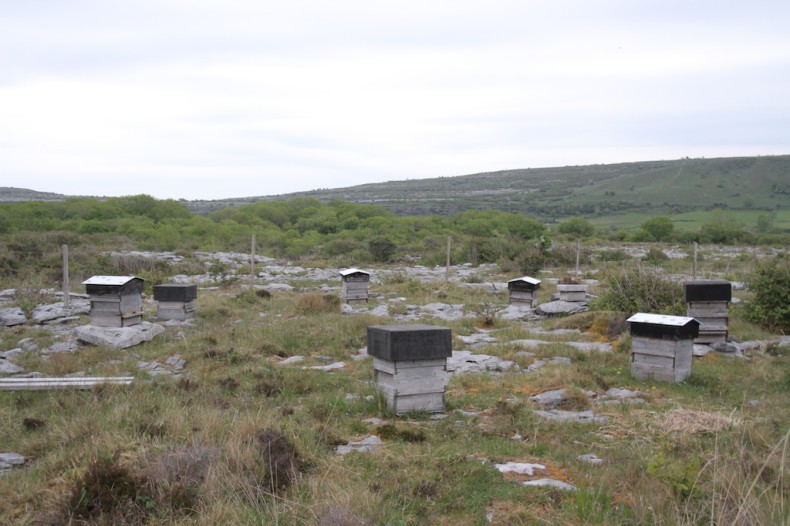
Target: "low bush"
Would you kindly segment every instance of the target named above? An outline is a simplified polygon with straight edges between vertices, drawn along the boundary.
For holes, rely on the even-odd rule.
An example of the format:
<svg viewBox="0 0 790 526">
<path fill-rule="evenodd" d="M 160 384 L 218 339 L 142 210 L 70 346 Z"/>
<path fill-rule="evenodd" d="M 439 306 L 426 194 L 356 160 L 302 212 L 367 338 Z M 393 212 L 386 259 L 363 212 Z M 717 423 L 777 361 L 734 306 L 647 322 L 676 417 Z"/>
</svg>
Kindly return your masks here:
<svg viewBox="0 0 790 526">
<path fill-rule="evenodd" d="M 655 248 L 650 248 L 646 254 L 644 260 L 655 264 L 664 262 L 670 259 L 665 252 L 659 249 Z"/>
<path fill-rule="evenodd" d="M 638 265 L 626 266 L 622 271 L 611 272 L 605 276 L 604 281 L 609 287 L 591 305 L 594 309 L 611 310 L 629 314 L 640 312 L 680 315 L 685 315 L 684 293 L 680 283 L 671 281 L 659 273 L 653 270 L 645 269 Z"/>
<path fill-rule="evenodd" d="M 786 333 L 790 333 L 790 261 L 786 258 L 774 258 L 758 266 L 749 283 L 749 288 L 754 294 L 753 300 L 748 303 L 746 312 L 748 318 L 755 323 L 772 330 L 780 331 Z"/>
</svg>

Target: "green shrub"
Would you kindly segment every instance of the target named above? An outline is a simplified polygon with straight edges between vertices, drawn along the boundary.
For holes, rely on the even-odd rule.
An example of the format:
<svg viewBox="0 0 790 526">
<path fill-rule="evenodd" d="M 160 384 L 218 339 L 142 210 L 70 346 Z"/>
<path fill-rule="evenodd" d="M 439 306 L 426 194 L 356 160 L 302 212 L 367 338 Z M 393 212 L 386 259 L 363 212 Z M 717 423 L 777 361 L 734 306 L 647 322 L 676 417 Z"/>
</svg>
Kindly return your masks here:
<svg viewBox="0 0 790 526">
<path fill-rule="evenodd" d="M 385 236 L 378 236 L 368 241 L 368 249 L 373 260 L 377 262 L 388 262 L 392 260 L 395 254 L 397 248 L 394 242 Z"/>
<path fill-rule="evenodd" d="M 786 258 L 774 258 L 763 263 L 758 266 L 749 283 L 749 288 L 754 294 L 754 299 L 747 304 L 747 318 L 755 323 L 772 330 L 780 331 L 784 333 L 790 332 L 790 261 Z"/>
<path fill-rule="evenodd" d="M 645 269 L 638 265 L 630 265 L 619 271 L 610 272 L 605 276 L 604 281 L 608 286 L 607 290 L 596 300 L 592 304 L 593 308 L 603 310 L 611 310 L 626 313 L 644 312 L 677 315 L 685 315 L 684 293 L 680 283 L 671 281 L 656 271 Z"/>
<path fill-rule="evenodd" d="M 653 263 L 659 263 L 670 260 L 668 256 L 661 250 L 656 248 L 650 248 L 646 254 L 643 260 Z"/>
<path fill-rule="evenodd" d="M 600 261 L 609 262 L 618 262 L 627 261 L 633 258 L 622 249 L 604 249 L 597 252 L 597 257 Z"/>
</svg>

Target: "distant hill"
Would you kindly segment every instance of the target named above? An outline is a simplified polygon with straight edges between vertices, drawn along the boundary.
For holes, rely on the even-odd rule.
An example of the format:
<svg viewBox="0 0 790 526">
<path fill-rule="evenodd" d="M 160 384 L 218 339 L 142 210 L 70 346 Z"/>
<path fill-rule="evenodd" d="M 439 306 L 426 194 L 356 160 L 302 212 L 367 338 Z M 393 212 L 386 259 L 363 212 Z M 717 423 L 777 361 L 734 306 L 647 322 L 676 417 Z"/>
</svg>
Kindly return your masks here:
<svg viewBox="0 0 790 526">
<path fill-rule="evenodd" d="M 205 201 L 200 200 L 182 201 L 193 213 L 206 214 L 225 207 L 236 207 L 260 201 L 283 200 L 301 196 L 315 197 L 323 201 L 338 200 L 379 205 L 401 215 L 446 214 L 472 209 L 495 209 L 528 214 L 546 221 L 576 215 L 596 217 L 634 213 L 675 214 L 716 209 L 769 211 L 790 208 L 790 155 L 774 156 L 658 161 L 548 168 L 507 170 L 451 177 L 374 183 L 344 188 L 318 190 L 280 195 Z M 0 188 L 0 201 L 59 200 L 67 196 L 13 188 Z"/>
<path fill-rule="evenodd" d="M 45 192 L 41 192 L 27 189 L 10 187 L 0 187 L 0 202 L 44 201 L 61 201 L 71 196 L 60 194 Z"/>
<path fill-rule="evenodd" d="M 606 216 L 633 212 L 657 214 L 676 214 L 720 208 L 731 210 L 770 210 L 790 208 L 790 156 L 775 156 L 657 161 L 548 168 L 508 170 L 450 177 L 375 183 L 343 188 L 318 190 L 275 196 L 265 196 L 217 201 L 189 201 L 185 204 L 196 213 L 205 213 L 220 208 L 267 200 L 282 200 L 300 196 L 312 196 L 324 201 L 337 200 L 380 205 L 400 215 L 446 214 L 471 209 L 493 209 L 530 214 L 547 221 L 575 215 L 590 216 Z"/>
</svg>

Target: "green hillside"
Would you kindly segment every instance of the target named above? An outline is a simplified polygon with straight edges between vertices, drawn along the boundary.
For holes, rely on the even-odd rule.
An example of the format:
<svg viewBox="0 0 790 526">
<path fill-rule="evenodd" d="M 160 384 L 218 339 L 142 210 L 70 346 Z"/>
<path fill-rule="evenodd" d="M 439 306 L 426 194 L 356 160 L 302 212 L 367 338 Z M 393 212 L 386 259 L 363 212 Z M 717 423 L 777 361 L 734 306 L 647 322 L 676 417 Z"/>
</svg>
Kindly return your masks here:
<svg viewBox="0 0 790 526">
<path fill-rule="evenodd" d="M 527 214 L 549 223 L 564 218 L 578 215 L 588 217 L 598 225 L 639 223 L 645 218 L 659 213 L 673 216 L 722 209 L 750 217 L 756 212 L 773 214 L 782 222 L 785 211 L 790 210 L 790 155 L 776 156 L 677 160 L 510 170 L 449 177 L 365 184 L 346 188 L 326 189 L 273 196 L 251 196 L 232 199 L 180 201 L 193 213 L 204 215 L 228 207 L 234 208 L 263 201 L 284 201 L 296 197 L 315 197 L 324 202 L 336 200 L 382 206 L 401 216 L 424 215 L 446 215 L 466 210 L 497 210 Z M 67 197 L 11 188 L 0 188 L 0 201 L 49 200 Z"/>
<path fill-rule="evenodd" d="M 768 211 L 790 208 L 790 155 L 740 158 L 694 159 L 499 171 L 461 176 L 369 184 L 346 188 L 305 192 L 296 195 L 314 196 L 322 200 L 334 199 L 375 204 L 386 207 L 399 215 L 444 214 L 470 209 L 493 209 L 530 214 L 549 221 L 557 218 L 578 215 L 592 217 L 635 212 L 642 214 L 676 214 L 715 209 Z"/>
</svg>

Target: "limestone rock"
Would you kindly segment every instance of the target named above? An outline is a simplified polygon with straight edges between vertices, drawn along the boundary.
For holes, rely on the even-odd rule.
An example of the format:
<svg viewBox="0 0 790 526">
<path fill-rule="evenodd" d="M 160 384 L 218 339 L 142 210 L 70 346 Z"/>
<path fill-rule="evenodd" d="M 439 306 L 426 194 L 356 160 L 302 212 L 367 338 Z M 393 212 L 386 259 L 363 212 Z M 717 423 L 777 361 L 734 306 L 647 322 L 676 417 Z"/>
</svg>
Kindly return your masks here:
<svg viewBox="0 0 790 526">
<path fill-rule="evenodd" d="M 54 354 L 65 352 L 73 352 L 77 350 L 79 346 L 77 342 L 72 340 L 63 341 L 57 342 L 51 346 L 46 348 L 41 351 L 41 354 L 45 355 Z"/>
<path fill-rule="evenodd" d="M 567 393 L 566 389 L 558 389 L 554 390 L 546 391 L 530 397 L 530 399 L 538 404 L 545 409 L 553 409 L 557 407 L 567 400 Z M 594 397 L 595 393 L 591 391 L 584 392 L 587 397 Z"/>
<path fill-rule="evenodd" d="M 63 302 L 38 306 L 33 309 L 32 314 L 32 321 L 38 324 L 42 324 L 56 320 L 61 318 L 72 317 L 80 315 L 89 314 L 90 310 L 90 304 L 89 300 L 81 299 L 72 299 L 68 308 L 65 307 Z"/>
<path fill-rule="evenodd" d="M 574 302 L 570 302 L 559 300 L 548 302 L 549 303 L 540 304 L 537 308 L 537 313 L 547 316 L 563 316 L 587 311 L 589 307 L 584 303 Z"/>
<path fill-rule="evenodd" d="M 7 327 L 24 324 L 27 320 L 21 308 L 17 307 L 12 307 L 8 308 L 0 309 L 0 325 Z"/>
<path fill-rule="evenodd" d="M 709 345 L 695 344 L 694 343 L 692 352 L 693 356 L 698 357 L 704 357 L 713 350 Z"/>
<path fill-rule="evenodd" d="M 533 463 L 508 462 L 504 464 L 495 464 L 495 467 L 502 473 L 516 473 L 521 475 L 534 476 L 536 470 L 546 470 L 546 466 L 541 464 Z"/>
<path fill-rule="evenodd" d="M 535 414 L 549 420 L 600 423 L 605 422 L 609 419 L 603 416 L 595 416 L 592 411 L 588 410 L 584 411 L 564 411 L 555 409 L 545 411 L 541 410 L 534 411 Z"/>
<path fill-rule="evenodd" d="M 0 359 L 0 374 L 17 374 L 25 371 L 24 369 L 17 365 L 6 359 Z"/>
<path fill-rule="evenodd" d="M 287 358 L 283 360 L 277 362 L 277 365 L 289 365 L 302 362 L 305 359 L 304 356 L 296 355 Z"/>
<path fill-rule="evenodd" d="M 301 368 L 304 369 L 315 370 L 328 372 L 333 370 L 340 369 L 345 367 L 345 362 L 335 362 L 327 365 L 319 366 L 305 366 Z"/>
<path fill-rule="evenodd" d="M 447 360 L 447 371 L 454 374 L 492 372 L 507 371 L 505 370 L 518 369 L 518 365 L 514 361 L 504 360 L 497 357 L 483 354 L 475 354 L 469 351 L 453 351 L 451 356 Z"/>
<path fill-rule="evenodd" d="M 377 435 L 373 435 L 357 441 L 351 441 L 345 445 L 338 446 L 335 451 L 338 455 L 345 455 L 354 452 L 370 452 L 374 451 L 383 443 Z"/>
<path fill-rule="evenodd" d="M 518 321 L 523 320 L 534 320 L 539 318 L 531 307 L 524 305 L 511 304 L 497 313 L 497 317 L 502 319 Z"/>
<path fill-rule="evenodd" d="M 523 482 L 522 485 L 527 486 L 542 486 L 551 487 L 559 489 L 566 491 L 575 491 L 577 488 L 571 484 L 561 481 L 549 478 L 540 478 L 542 479 L 537 479 Z"/>
<path fill-rule="evenodd" d="M 0 454 L 0 470 L 8 469 L 14 466 L 24 465 L 25 461 L 25 457 L 17 453 L 13 452 L 4 452 Z"/>
<path fill-rule="evenodd" d="M 600 465 L 604 463 L 604 460 L 600 458 L 596 455 L 591 453 L 592 454 L 585 454 L 577 456 L 577 459 L 584 462 L 595 465 Z"/>
<path fill-rule="evenodd" d="M 38 350 L 38 346 L 33 338 L 24 338 L 17 343 L 18 347 L 19 347 L 25 351 L 34 351 Z"/>
<path fill-rule="evenodd" d="M 142 323 L 132 326 L 119 328 L 105 327 L 100 327 L 89 325 L 78 327 L 75 331 L 77 338 L 84 342 L 95 345 L 101 345 L 121 349 L 131 347 L 150 340 L 166 330 L 161 325 L 143 321 Z"/>
</svg>

